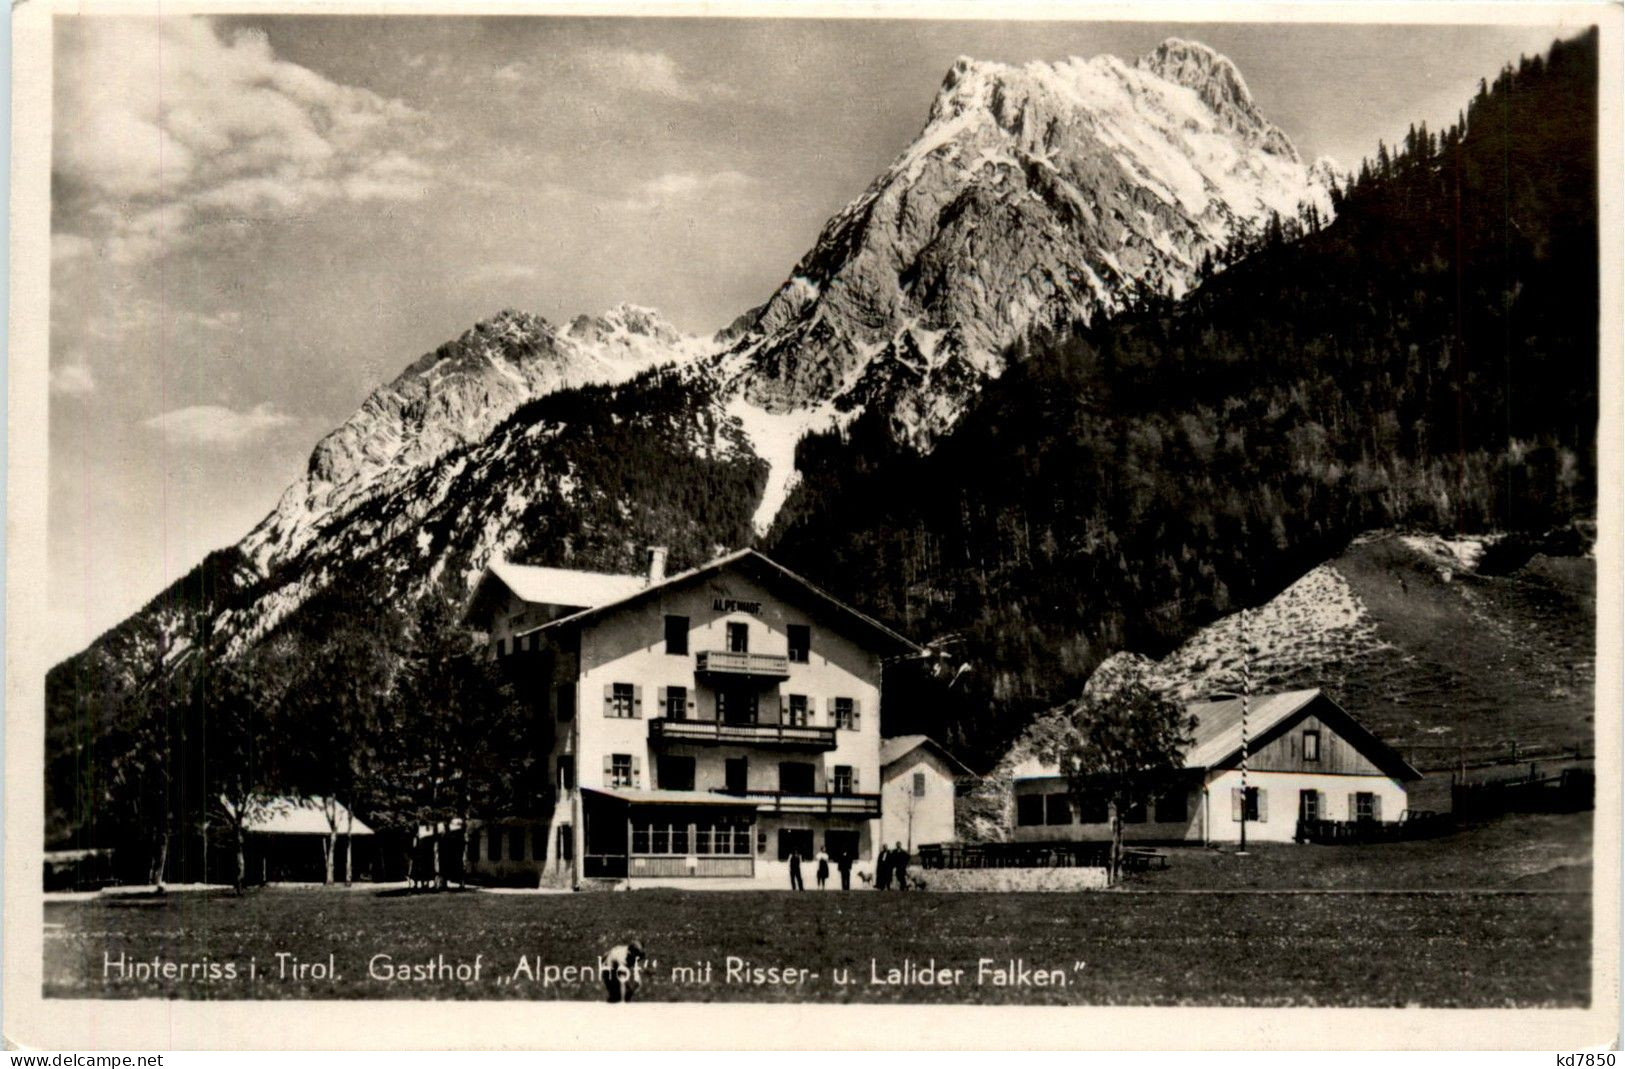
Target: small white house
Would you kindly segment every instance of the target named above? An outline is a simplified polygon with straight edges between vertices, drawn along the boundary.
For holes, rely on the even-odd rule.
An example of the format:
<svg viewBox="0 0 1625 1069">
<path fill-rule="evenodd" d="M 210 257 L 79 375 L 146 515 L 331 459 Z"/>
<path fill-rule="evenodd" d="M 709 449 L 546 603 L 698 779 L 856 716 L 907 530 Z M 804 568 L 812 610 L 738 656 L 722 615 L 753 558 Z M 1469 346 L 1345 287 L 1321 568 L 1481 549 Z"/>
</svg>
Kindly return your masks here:
<svg viewBox="0 0 1625 1069">
<path fill-rule="evenodd" d="M 1241 698 L 1229 697 L 1192 703 L 1187 710 L 1198 720 L 1181 779 L 1162 796 L 1145 800 L 1125 814 L 1124 838 L 1131 841 L 1238 842 L 1245 816 L 1248 841 L 1294 841 L 1301 821 L 1392 822 L 1402 818 L 1407 808 L 1407 785 L 1422 775 L 1324 693 L 1315 689 L 1251 697 L 1248 710 L 1248 770 L 1246 796 L 1242 792 L 1240 765 L 1242 749 Z M 1106 799 L 1074 798 L 1058 768 L 1030 758 L 1014 769 L 1014 839 L 1028 842 L 1111 839 L 1112 831 Z"/>
<path fill-rule="evenodd" d="M 956 838 L 955 789 L 956 779 L 975 775 L 932 738 L 922 733 L 883 739 L 881 746 L 881 840 L 887 844 L 903 843 L 912 853 L 920 844 L 953 842 Z"/>
</svg>

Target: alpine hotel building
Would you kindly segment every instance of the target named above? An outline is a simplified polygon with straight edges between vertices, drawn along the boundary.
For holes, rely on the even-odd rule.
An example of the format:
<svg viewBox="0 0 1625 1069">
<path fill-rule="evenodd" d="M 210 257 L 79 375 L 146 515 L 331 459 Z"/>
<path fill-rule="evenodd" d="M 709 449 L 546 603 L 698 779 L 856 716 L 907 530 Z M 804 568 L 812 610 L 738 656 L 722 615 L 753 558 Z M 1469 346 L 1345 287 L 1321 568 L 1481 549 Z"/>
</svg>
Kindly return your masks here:
<svg viewBox="0 0 1625 1069">
<path fill-rule="evenodd" d="M 809 861 L 819 848 L 867 863 L 878 848 L 881 779 L 880 692 L 883 660 L 919 652 L 913 643 L 752 550 L 738 551 L 682 574 L 664 575 L 665 550 L 653 549 L 645 576 L 612 575 L 493 562 L 477 584 L 469 610 L 469 624 L 486 633 L 496 656 L 524 655 L 553 726 L 547 826 L 470 829 L 474 872 L 529 869 L 551 884 L 725 877 L 783 884 L 786 859 L 793 850 Z"/>
</svg>

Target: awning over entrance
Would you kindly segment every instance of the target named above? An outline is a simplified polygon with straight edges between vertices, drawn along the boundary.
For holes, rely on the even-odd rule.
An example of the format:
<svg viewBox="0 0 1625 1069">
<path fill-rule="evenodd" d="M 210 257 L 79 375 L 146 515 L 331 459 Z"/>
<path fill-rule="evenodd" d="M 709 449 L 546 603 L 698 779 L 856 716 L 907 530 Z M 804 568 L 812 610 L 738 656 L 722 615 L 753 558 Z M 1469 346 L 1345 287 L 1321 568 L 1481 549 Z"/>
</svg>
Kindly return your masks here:
<svg viewBox="0 0 1625 1069">
<path fill-rule="evenodd" d="M 755 810 L 759 803 L 751 799 L 703 791 L 652 791 L 627 788 L 583 788 L 583 794 L 600 796 L 633 805 L 730 807 Z"/>
</svg>

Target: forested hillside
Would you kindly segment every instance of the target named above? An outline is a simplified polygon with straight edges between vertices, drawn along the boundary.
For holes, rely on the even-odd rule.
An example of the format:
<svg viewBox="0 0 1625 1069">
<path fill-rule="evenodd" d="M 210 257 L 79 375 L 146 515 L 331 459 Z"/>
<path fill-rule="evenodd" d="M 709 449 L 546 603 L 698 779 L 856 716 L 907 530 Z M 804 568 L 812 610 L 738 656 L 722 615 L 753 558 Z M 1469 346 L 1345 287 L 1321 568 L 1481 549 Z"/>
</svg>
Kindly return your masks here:
<svg viewBox="0 0 1625 1069">
<path fill-rule="evenodd" d="M 882 430 L 861 420 L 845 433 L 804 441 L 798 461 L 806 476 L 769 537 L 772 554 L 919 638 L 938 636 L 954 662 L 972 665 L 951 690 L 929 682 L 894 688 L 888 732 L 933 729 L 975 762 L 997 752 L 1034 712 L 1075 695 L 1097 663 L 1120 648 L 1158 656 L 1217 615 L 1266 599 L 1363 530 L 1396 525 L 1445 532 L 1546 529 L 1595 514 L 1597 417 L 1596 36 L 1593 32 L 1502 72 L 1444 133 L 1415 128 L 1396 150 L 1385 146 L 1336 197 L 1336 221 L 1323 227 L 1313 216 L 1276 225 L 1182 303 L 1147 293 L 1134 312 L 1036 344 L 931 456 L 920 458 L 890 447 Z"/>
</svg>

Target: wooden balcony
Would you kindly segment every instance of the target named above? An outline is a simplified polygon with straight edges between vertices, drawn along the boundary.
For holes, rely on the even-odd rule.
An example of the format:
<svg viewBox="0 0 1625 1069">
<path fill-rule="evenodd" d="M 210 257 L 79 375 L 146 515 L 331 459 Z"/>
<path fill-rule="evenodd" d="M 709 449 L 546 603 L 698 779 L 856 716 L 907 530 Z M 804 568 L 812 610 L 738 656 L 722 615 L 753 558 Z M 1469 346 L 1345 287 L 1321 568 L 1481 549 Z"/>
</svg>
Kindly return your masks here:
<svg viewBox="0 0 1625 1069">
<path fill-rule="evenodd" d="M 874 794 L 822 792 L 798 793 L 753 790 L 735 791 L 717 789 L 712 792 L 759 802 L 759 812 L 814 815 L 836 815 L 860 818 L 878 818 L 881 813 L 881 795 Z"/>
<path fill-rule="evenodd" d="M 826 751 L 835 749 L 837 744 L 836 728 L 824 727 L 751 723 L 734 723 L 705 720 L 678 720 L 659 718 L 650 721 L 650 739 L 654 742 L 674 742 L 717 745 L 763 746 L 795 750 Z"/>
<path fill-rule="evenodd" d="M 789 678 L 789 658 L 785 655 L 712 650 L 696 653 L 696 671 L 700 674 L 716 676 L 749 677 L 783 680 Z"/>
</svg>

